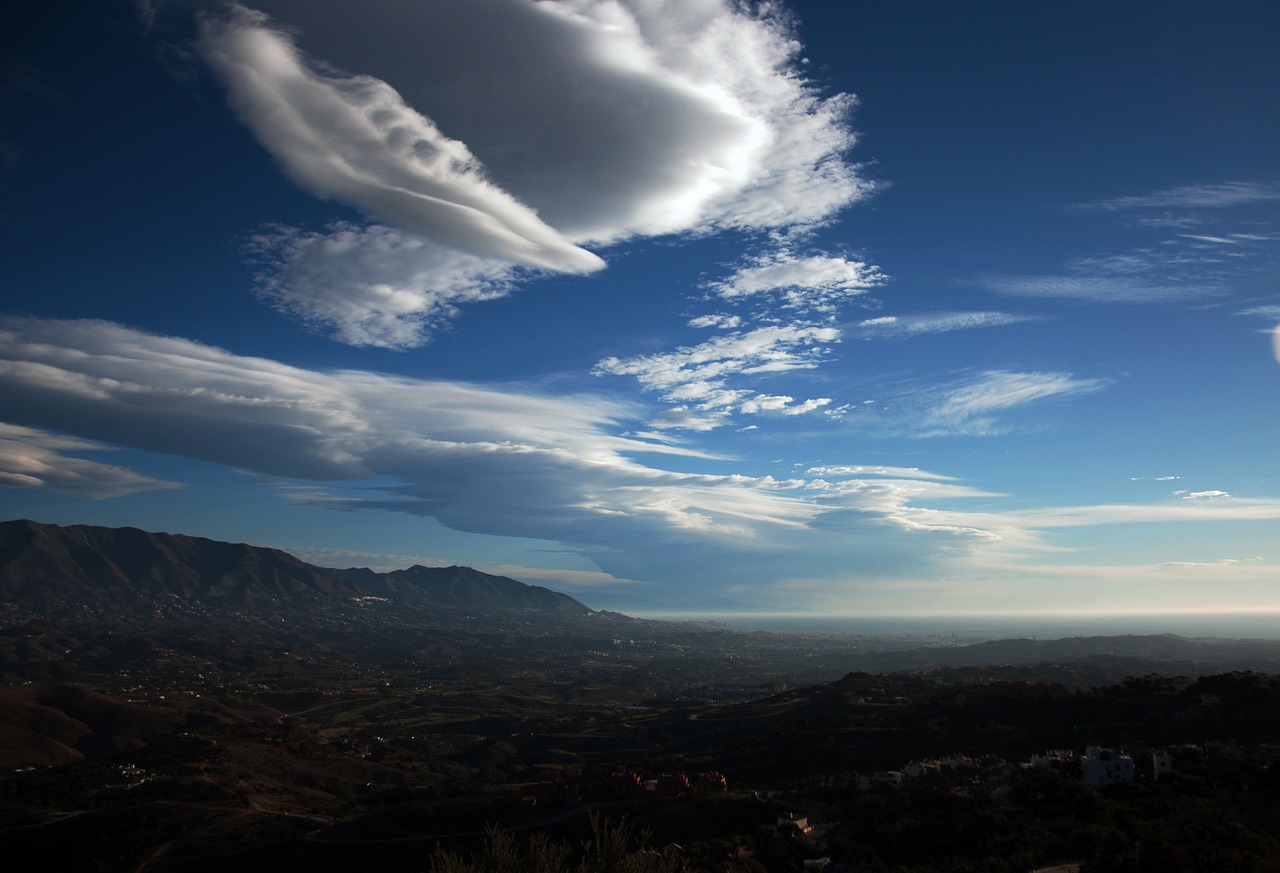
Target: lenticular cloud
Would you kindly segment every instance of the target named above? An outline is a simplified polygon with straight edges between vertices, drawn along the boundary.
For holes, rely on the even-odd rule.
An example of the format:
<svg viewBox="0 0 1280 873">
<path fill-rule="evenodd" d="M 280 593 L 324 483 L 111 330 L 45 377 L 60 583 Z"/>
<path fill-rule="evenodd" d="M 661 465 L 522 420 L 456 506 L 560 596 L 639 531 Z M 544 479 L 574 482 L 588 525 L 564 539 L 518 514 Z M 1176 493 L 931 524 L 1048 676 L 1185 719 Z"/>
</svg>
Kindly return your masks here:
<svg viewBox="0 0 1280 873">
<path fill-rule="evenodd" d="M 340 200 L 403 228 L 439 240 L 455 248 L 517 263 L 568 272 L 589 272 L 604 266 L 598 257 L 570 243 L 528 208 L 485 179 L 478 162 L 463 143 L 445 137 L 430 120 L 413 111 L 388 84 L 367 76 L 322 75 L 306 67 L 286 36 L 268 27 L 264 16 L 241 9 L 225 20 L 207 19 L 202 36 L 203 54 L 225 82 L 244 121 L 295 182 L 321 196 Z"/>
<path fill-rule="evenodd" d="M 205 17 L 199 50 L 229 91 L 238 114 L 293 181 L 318 196 L 352 205 L 393 230 L 493 263 L 566 273 L 590 273 L 605 263 L 587 248 L 653 235 L 794 229 L 817 225 L 871 190 L 845 156 L 856 140 L 849 123 L 853 95 L 823 95 L 800 72 L 799 47 L 786 16 L 767 6 L 751 12 L 726 0 L 365 0 L 356 16 L 348 3 L 331 0 L 261 0 Z M 353 267 L 329 257 L 332 273 L 310 268 L 301 282 L 295 263 L 283 260 L 265 277 L 272 303 L 347 342 L 402 348 L 426 342 L 442 311 L 431 302 L 491 299 L 510 292 L 509 275 L 482 265 L 461 277 L 467 292 L 456 297 L 442 285 L 434 261 L 420 269 L 402 264 L 397 277 L 436 275 L 430 282 L 379 282 L 396 291 L 394 300 L 350 284 Z M 355 264 L 370 261 L 370 254 L 347 248 Z"/>
</svg>

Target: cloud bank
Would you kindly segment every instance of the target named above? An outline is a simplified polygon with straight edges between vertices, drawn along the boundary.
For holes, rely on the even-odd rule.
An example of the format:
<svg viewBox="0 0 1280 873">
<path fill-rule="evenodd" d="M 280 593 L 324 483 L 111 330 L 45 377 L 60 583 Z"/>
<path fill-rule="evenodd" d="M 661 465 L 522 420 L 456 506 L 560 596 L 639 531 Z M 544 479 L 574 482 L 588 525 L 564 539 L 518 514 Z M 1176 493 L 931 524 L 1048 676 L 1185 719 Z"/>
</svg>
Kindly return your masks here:
<svg viewBox="0 0 1280 873">
<path fill-rule="evenodd" d="M 78 454 L 116 446 L 195 458 L 270 479 L 291 502 L 327 509 L 380 509 L 431 517 L 456 530 L 553 541 L 578 552 L 612 577 L 653 583 L 670 602 L 709 591 L 704 569 L 711 564 L 764 598 L 776 581 L 789 579 L 799 554 L 815 578 L 840 576 L 856 553 L 866 578 L 930 578 L 943 568 L 980 575 L 993 565 L 1044 549 L 1041 530 L 1122 522 L 1280 519 L 1280 501 L 1197 491 L 1164 503 L 995 512 L 989 506 L 1001 496 L 927 470 L 871 464 L 826 463 L 789 478 L 737 473 L 699 474 L 688 469 L 714 460 L 666 442 L 623 436 L 637 410 L 596 396 L 552 397 L 519 385 L 502 388 L 353 371 L 319 372 L 103 322 L 10 318 L 0 321 L 0 385 L 12 424 L 0 429 L 0 476 L 8 487 L 50 487 L 93 498 L 116 496 L 144 489 L 176 487 L 124 469 L 78 458 Z M 990 372 L 929 399 L 932 419 L 962 433 L 987 428 L 989 417 L 1030 402 L 1097 389 L 1100 385 L 1058 374 Z M 954 508 L 959 501 L 981 501 L 987 508 L 977 511 Z M 754 398 L 761 406 L 791 407 L 791 401 Z"/>
</svg>

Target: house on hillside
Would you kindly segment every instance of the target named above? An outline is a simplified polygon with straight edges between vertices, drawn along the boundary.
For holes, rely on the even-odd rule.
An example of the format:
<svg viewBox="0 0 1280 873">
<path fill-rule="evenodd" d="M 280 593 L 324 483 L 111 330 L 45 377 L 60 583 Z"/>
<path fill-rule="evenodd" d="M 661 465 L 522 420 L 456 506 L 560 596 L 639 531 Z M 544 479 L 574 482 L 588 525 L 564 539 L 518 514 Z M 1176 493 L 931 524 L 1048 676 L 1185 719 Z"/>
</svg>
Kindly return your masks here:
<svg viewBox="0 0 1280 873">
<path fill-rule="evenodd" d="M 1097 786 L 1132 783 L 1135 777 L 1135 767 L 1133 758 L 1124 754 L 1118 750 L 1094 746 L 1087 746 L 1081 765 L 1081 773 L 1083 781 L 1092 786 Z"/>
<path fill-rule="evenodd" d="M 1030 766 L 1035 769 L 1044 769 L 1061 772 L 1073 772 L 1076 768 L 1076 755 L 1072 750 L 1057 749 L 1046 751 L 1043 755 L 1033 754 L 1030 759 Z"/>
</svg>

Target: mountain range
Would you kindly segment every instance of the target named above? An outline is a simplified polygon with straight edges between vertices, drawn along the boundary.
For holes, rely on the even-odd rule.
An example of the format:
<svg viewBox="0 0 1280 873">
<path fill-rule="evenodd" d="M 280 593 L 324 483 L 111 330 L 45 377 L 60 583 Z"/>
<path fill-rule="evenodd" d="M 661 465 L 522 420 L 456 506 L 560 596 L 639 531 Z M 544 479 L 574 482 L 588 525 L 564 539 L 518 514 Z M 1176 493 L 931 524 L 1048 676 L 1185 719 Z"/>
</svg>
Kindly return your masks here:
<svg viewBox="0 0 1280 873">
<path fill-rule="evenodd" d="M 348 612 L 372 601 L 420 609 L 520 610 L 560 617 L 586 616 L 593 610 L 568 595 L 465 567 L 415 567 L 382 574 L 366 568 L 331 569 L 314 566 L 280 550 L 183 535 L 81 525 L 61 526 L 18 520 L 0 523 L 0 600 L 6 613 L 51 618 L 131 614 L 137 618 L 162 613 L 211 618 L 221 616 L 287 618 L 289 614 L 311 616 L 336 610 Z"/>
</svg>

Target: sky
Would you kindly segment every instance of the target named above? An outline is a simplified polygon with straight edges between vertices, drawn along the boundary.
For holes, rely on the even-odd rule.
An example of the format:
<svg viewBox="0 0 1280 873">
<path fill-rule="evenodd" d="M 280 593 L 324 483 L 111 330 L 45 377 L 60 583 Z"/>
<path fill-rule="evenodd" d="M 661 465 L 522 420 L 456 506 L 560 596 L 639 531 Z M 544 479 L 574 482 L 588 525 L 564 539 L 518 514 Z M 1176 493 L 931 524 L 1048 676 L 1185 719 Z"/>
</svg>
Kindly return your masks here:
<svg viewBox="0 0 1280 873">
<path fill-rule="evenodd" d="M 204 0 L 52 0 L 0 12 L 0 518 L 135 527 L 276 547 L 323 566 L 471 565 L 632 614 L 805 611 L 822 615 L 1280 612 L 1280 6 L 1266 0 L 1042 4 L 1008 0 L 745 4 L 715 0 L 264 0 L 243 5 Z"/>
</svg>

